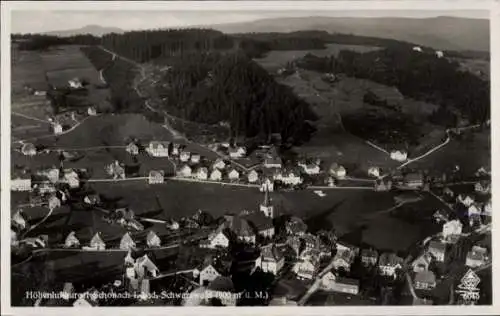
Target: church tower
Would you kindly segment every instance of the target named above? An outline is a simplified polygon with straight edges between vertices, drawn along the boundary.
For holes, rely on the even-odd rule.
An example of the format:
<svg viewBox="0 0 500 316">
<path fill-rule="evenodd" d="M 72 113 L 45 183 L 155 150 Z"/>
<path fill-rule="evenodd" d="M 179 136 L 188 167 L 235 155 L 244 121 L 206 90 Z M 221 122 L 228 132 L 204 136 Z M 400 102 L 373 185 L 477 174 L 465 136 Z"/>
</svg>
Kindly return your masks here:
<svg viewBox="0 0 500 316">
<path fill-rule="evenodd" d="M 265 191 L 265 195 L 263 203 L 260 204 L 260 211 L 263 212 L 266 217 L 274 218 L 274 208 L 271 202 L 271 200 L 269 196 L 269 191 L 267 188 Z"/>
</svg>

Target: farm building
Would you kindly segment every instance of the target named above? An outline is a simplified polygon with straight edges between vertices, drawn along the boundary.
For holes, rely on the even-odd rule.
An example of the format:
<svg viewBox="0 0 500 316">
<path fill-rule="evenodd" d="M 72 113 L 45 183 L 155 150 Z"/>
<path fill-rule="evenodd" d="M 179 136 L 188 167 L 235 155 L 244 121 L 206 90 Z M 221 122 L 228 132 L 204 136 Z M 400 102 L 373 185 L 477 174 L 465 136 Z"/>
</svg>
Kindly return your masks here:
<svg viewBox="0 0 500 316">
<path fill-rule="evenodd" d="M 149 231 L 146 237 L 146 243 L 148 247 L 160 247 L 161 245 L 161 240 L 157 234 L 153 231 Z"/>
<path fill-rule="evenodd" d="M 200 247 L 205 248 L 213 249 L 220 248 L 225 248 L 229 247 L 229 243 L 230 239 L 229 236 L 226 235 L 224 231 L 224 225 L 220 225 L 214 232 L 210 234 L 207 240 L 203 241 L 200 243 Z"/>
<path fill-rule="evenodd" d="M 74 170 L 70 169 L 65 169 L 63 172 L 63 176 L 61 182 L 64 183 L 68 184 L 70 188 L 78 188 L 80 185 L 79 177 L 77 173 Z"/>
<path fill-rule="evenodd" d="M 244 147 L 238 146 L 240 147 L 233 147 L 229 148 L 229 156 L 234 159 L 242 158 L 246 156 L 246 148 Z"/>
<path fill-rule="evenodd" d="M 215 181 L 221 181 L 222 179 L 222 173 L 219 169 L 215 169 L 211 172 L 210 176 L 210 180 Z"/>
<path fill-rule="evenodd" d="M 425 253 L 416 258 L 412 263 L 412 267 L 414 272 L 416 273 L 426 271 L 428 270 L 432 259 L 431 255 L 429 253 L 425 252 Z"/>
<path fill-rule="evenodd" d="M 443 58 L 444 56 L 444 55 L 443 51 L 436 51 L 436 56 L 439 58 Z"/>
<path fill-rule="evenodd" d="M 378 260 L 378 253 L 376 250 L 372 249 L 363 249 L 361 252 L 361 262 L 362 262 L 364 266 L 375 266 Z"/>
<path fill-rule="evenodd" d="M 454 238 L 455 236 L 459 236 L 462 232 L 463 225 L 462 224 L 459 220 L 452 220 L 443 224 L 442 233 L 442 235 L 445 240 L 449 240 L 450 238 Z"/>
<path fill-rule="evenodd" d="M 26 155 L 27 156 L 34 156 L 38 153 L 37 152 L 35 145 L 31 143 L 24 143 L 21 150 L 22 154 Z"/>
<path fill-rule="evenodd" d="M 196 179 L 201 180 L 207 180 L 208 178 L 208 169 L 205 167 L 201 167 L 196 170 L 195 175 Z"/>
<path fill-rule="evenodd" d="M 148 183 L 151 184 L 159 184 L 164 183 L 165 174 L 163 170 L 152 170 L 149 172 L 148 179 Z"/>
<path fill-rule="evenodd" d="M 338 179 L 342 179 L 346 177 L 346 169 L 342 166 L 336 163 L 333 163 L 329 170 L 329 173 L 334 177 Z"/>
<path fill-rule="evenodd" d="M 185 165 L 181 167 L 177 173 L 177 176 L 184 177 L 191 177 L 192 175 L 192 169 L 187 165 Z"/>
<path fill-rule="evenodd" d="M 268 272 L 277 275 L 283 267 L 285 262 L 285 259 L 283 255 L 277 248 L 274 244 L 270 244 L 262 247 L 261 250 L 261 254 L 255 262 L 255 266 L 261 268 L 263 272 Z"/>
<path fill-rule="evenodd" d="M 122 237 L 120 241 L 120 249 L 125 250 L 129 250 L 133 248 L 135 248 L 136 244 L 128 232 L 122 236 Z"/>
<path fill-rule="evenodd" d="M 423 176 L 422 174 L 418 173 L 409 173 L 404 176 L 404 185 L 413 188 L 418 188 L 422 187 L 424 183 Z"/>
<path fill-rule="evenodd" d="M 190 152 L 186 151 L 182 151 L 179 158 L 181 162 L 188 162 L 190 160 L 191 154 Z"/>
<path fill-rule="evenodd" d="M 369 176 L 378 177 L 376 178 L 380 177 L 381 173 L 380 168 L 372 166 L 368 170 L 368 174 Z"/>
<path fill-rule="evenodd" d="M 217 169 L 221 170 L 225 168 L 226 165 L 223 159 L 219 158 L 218 157 L 214 163 L 213 163 L 212 167 L 213 169 Z"/>
<path fill-rule="evenodd" d="M 22 210 L 18 210 L 12 217 L 11 221 L 13 226 L 18 228 L 18 229 L 22 230 L 26 229 L 26 228 L 28 224 L 25 218 L 24 212 Z"/>
<path fill-rule="evenodd" d="M 317 257 L 310 257 L 308 258 L 300 261 L 295 264 L 292 269 L 293 271 L 296 275 L 298 279 L 302 279 L 309 280 L 313 279 L 316 275 L 318 271 L 319 267 L 319 258 Z"/>
<path fill-rule="evenodd" d="M 92 238 L 89 244 L 90 249 L 95 250 L 104 250 L 106 246 L 99 233 L 96 233 Z"/>
<path fill-rule="evenodd" d="M 117 161 L 115 161 L 115 162 L 111 164 L 106 166 L 106 171 L 108 174 L 109 175 L 113 177 L 113 179 L 125 179 L 126 175 L 125 174 L 125 170 L 123 166 Z"/>
<path fill-rule="evenodd" d="M 76 233 L 73 231 L 69 233 L 65 240 L 64 247 L 67 248 L 76 248 L 80 247 L 80 243 L 77 237 L 76 238 Z"/>
<path fill-rule="evenodd" d="M 407 160 L 407 156 L 408 156 L 407 152 L 403 150 L 393 150 L 395 151 L 391 151 L 390 156 L 391 159 L 396 161 L 403 162 Z"/>
<path fill-rule="evenodd" d="M 190 159 L 191 163 L 196 164 L 198 164 L 199 163 L 201 159 L 201 155 L 197 154 L 193 154 L 195 153 L 192 154 Z"/>
<path fill-rule="evenodd" d="M 31 175 L 27 173 L 24 171 L 19 171 L 17 172 L 13 172 L 10 187 L 12 191 L 31 191 L 32 187 Z"/>
<path fill-rule="evenodd" d="M 136 143 L 132 142 L 131 142 L 127 145 L 126 150 L 126 151 L 132 155 L 138 155 L 139 153 L 139 148 Z"/>
<path fill-rule="evenodd" d="M 287 185 L 297 185 L 302 183 L 303 181 L 302 177 L 297 173 L 293 171 L 290 171 L 282 173 L 280 172 L 275 173 L 274 178 L 274 180 L 277 180 L 282 182 Z"/>
<path fill-rule="evenodd" d="M 169 155 L 169 147 L 170 143 L 165 141 L 151 141 L 146 149 L 146 151 L 150 156 L 155 157 L 168 157 Z"/>
<path fill-rule="evenodd" d="M 88 107 L 87 112 L 88 115 L 91 116 L 95 116 L 97 115 L 97 111 L 96 108 L 91 106 L 92 107 Z"/>
<path fill-rule="evenodd" d="M 258 181 L 259 179 L 259 175 L 256 170 L 252 170 L 248 173 L 247 178 L 249 183 L 254 183 Z"/>
<path fill-rule="evenodd" d="M 61 207 L 61 201 L 54 195 L 53 195 L 49 197 L 48 202 L 48 207 L 51 211 L 52 210 L 56 208 Z"/>
<path fill-rule="evenodd" d="M 380 255 L 378 264 L 379 272 L 381 275 L 396 278 L 396 271 L 402 268 L 403 261 L 404 260 L 396 255 L 397 254 L 391 253 L 384 253 Z"/>
<path fill-rule="evenodd" d="M 239 180 L 239 176 L 240 176 L 239 172 L 235 169 L 232 169 L 228 174 L 229 181 L 230 180 L 234 181 Z"/>
<path fill-rule="evenodd" d="M 54 124 L 53 122 L 52 129 L 54 134 L 57 135 L 62 134 L 63 130 L 63 128 L 61 124 L 56 122 Z"/>
<path fill-rule="evenodd" d="M 434 241 L 430 241 L 428 247 L 428 251 L 436 261 L 440 262 L 444 262 L 446 250 L 446 244 L 442 243 L 443 242 L 432 240 Z"/>
<path fill-rule="evenodd" d="M 83 85 L 80 79 L 78 78 L 74 78 L 68 81 L 68 83 L 69 87 L 75 89 L 79 89 L 83 87 Z"/>
</svg>

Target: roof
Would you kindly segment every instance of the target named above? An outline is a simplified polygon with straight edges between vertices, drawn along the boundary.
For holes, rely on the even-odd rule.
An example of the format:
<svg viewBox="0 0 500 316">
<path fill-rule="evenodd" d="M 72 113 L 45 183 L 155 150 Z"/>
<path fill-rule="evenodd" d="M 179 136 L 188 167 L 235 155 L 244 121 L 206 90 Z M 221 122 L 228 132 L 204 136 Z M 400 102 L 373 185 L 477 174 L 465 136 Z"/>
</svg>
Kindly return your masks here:
<svg viewBox="0 0 500 316">
<path fill-rule="evenodd" d="M 287 229 L 291 230 L 292 233 L 306 232 L 308 227 L 303 220 L 298 217 L 294 216 L 292 216 L 288 222 L 286 224 Z"/>
<path fill-rule="evenodd" d="M 128 232 L 126 233 L 125 233 L 122 237 L 120 241 L 120 243 L 128 243 L 135 244 L 134 240 L 132 238 Z"/>
<path fill-rule="evenodd" d="M 234 286 L 232 281 L 231 278 L 223 276 L 218 276 L 209 284 L 208 289 L 214 291 L 230 291 L 230 292 L 234 291 Z"/>
<path fill-rule="evenodd" d="M 434 240 L 429 242 L 429 249 L 433 249 L 439 251 L 445 252 L 446 248 L 446 244 L 442 243 L 442 242 Z"/>
<path fill-rule="evenodd" d="M 436 278 L 435 274 L 431 271 L 427 270 L 428 271 L 422 271 L 417 273 L 414 280 L 415 282 L 424 283 L 434 283 L 436 282 Z"/>
<path fill-rule="evenodd" d="M 244 216 L 246 220 L 252 224 L 258 231 L 266 230 L 274 227 L 273 222 L 270 218 L 265 216 L 262 212 L 254 212 L 245 216 Z"/>
<path fill-rule="evenodd" d="M 104 242 L 100 236 L 99 232 L 98 234 L 97 232 L 92 238 L 90 242 L 90 244 L 96 244 L 94 243 L 104 244 Z"/>
<path fill-rule="evenodd" d="M 247 237 L 251 236 L 255 236 L 255 234 L 252 228 L 249 224 L 248 221 L 240 216 L 233 216 L 228 219 L 227 224 L 228 228 L 232 230 L 237 236 L 243 236 Z"/>
<path fill-rule="evenodd" d="M 403 259 L 399 257 L 394 253 L 384 253 L 380 255 L 379 260 L 379 265 L 384 266 L 394 266 L 398 264 L 402 265 L 401 264 L 403 263 Z"/>
<path fill-rule="evenodd" d="M 404 176 L 405 181 L 423 181 L 423 175 L 419 173 L 409 173 Z"/>
<path fill-rule="evenodd" d="M 149 176 L 152 177 L 164 177 L 164 173 L 165 174 L 163 170 L 152 170 L 149 172 Z"/>
<path fill-rule="evenodd" d="M 150 240 L 154 239 L 159 238 L 157 234 L 152 230 L 150 230 L 147 235 L 146 238 L 146 240 Z"/>
<path fill-rule="evenodd" d="M 277 261 L 281 260 L 284 256 L 283 255 L 277 248 L 274 244 L 268 244 L 270 245 L 263 246 L 261 249 L 261 256 L 262 256 L 264 260 L 273 260 Z"/>
<path fill-rule="evenodd" d="M 22 151 L 32 150 L 36 150 L 36 148 L 34 144 L 32 143 L 24 143 L 22 147 Z"/>
<path fill-rule="evenodd" d="M 378 252 L 374 249 L 363 249 L 361 252 L 361 256 L 364 257 L 378 257 Z"/>
<path fill-rule="evenodd" d="M 166 141 L 151 141 L 150 144 L 154 149 L 162 147 L 164 148 L 168 148 L 170 144 L 170 142 Z"/>
<path fill-rule="evenodd" d="M 197 169 L 197 173 L 201 173 L 202 172 L 206 174 L 208 174 L 208 169 L 206 167 L 202 167 Z"/>
<path fill-rule="evenodd" d="M 337 277 L 335 283 L 346 284 L 346 285 L 359 286 L 359 280 L 354 279 L 350 278 L 341 277 Z"/>
</svg>

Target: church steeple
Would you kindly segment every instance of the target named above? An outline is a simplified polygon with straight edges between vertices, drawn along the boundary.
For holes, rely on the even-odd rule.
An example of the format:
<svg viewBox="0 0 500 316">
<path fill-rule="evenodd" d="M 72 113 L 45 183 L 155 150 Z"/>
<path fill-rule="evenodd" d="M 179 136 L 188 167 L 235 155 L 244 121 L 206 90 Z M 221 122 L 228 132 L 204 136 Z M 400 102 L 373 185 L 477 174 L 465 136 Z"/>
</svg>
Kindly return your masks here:
<svg viewBox="0 0 500 316">
<path fill-rule="evenodd" d="M 263 212 L 265 216 L 269 217 L 274 218 L 274 209 L 269 195 L 269 191 L 266 187 L 264 200 L 261 204 L 260 207 L 260 211 L 262 211 Z"/>
</svg>

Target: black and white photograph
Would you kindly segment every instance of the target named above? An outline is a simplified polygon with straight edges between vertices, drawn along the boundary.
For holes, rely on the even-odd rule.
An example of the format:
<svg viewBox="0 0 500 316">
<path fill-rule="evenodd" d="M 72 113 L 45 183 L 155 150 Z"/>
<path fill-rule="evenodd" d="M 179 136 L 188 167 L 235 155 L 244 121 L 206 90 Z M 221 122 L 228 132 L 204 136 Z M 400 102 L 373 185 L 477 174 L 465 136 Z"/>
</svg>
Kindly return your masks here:
<svg viewBox="0 0 500 316">
<path fill-rule="evenodd" d="M 298 313 L 311 307 L 330 307 L 326 313 L 335 313 L 336 308 L 362 307 L 365 315 L 401 307 L 416 311 L 455 306 L 455 315 L 480 308 L 483 315 L 496 312 L 492 235 L 493 218 L 492 109 L 493 48 L 490 23 L 495 15 L 487 1 L 473 9 L 448 6 L 390 7 L 358 4 L 354 7 L 302 2 L 260 7 L 243 1 L 219 2 L 213 7 L 201 1 L 179 4 L 108 1 L 79 4 L 44 1 L 18 2 L 2 3 L 2 269 L 2 308 L 31 307 L 42 314 L 46 308 L 99 307 L 234 307 L 232 314 L 255 307 L 298 306 L 289 312 Z M 228 309 L 209 309 L 217 314 Z"/>
</svg>

